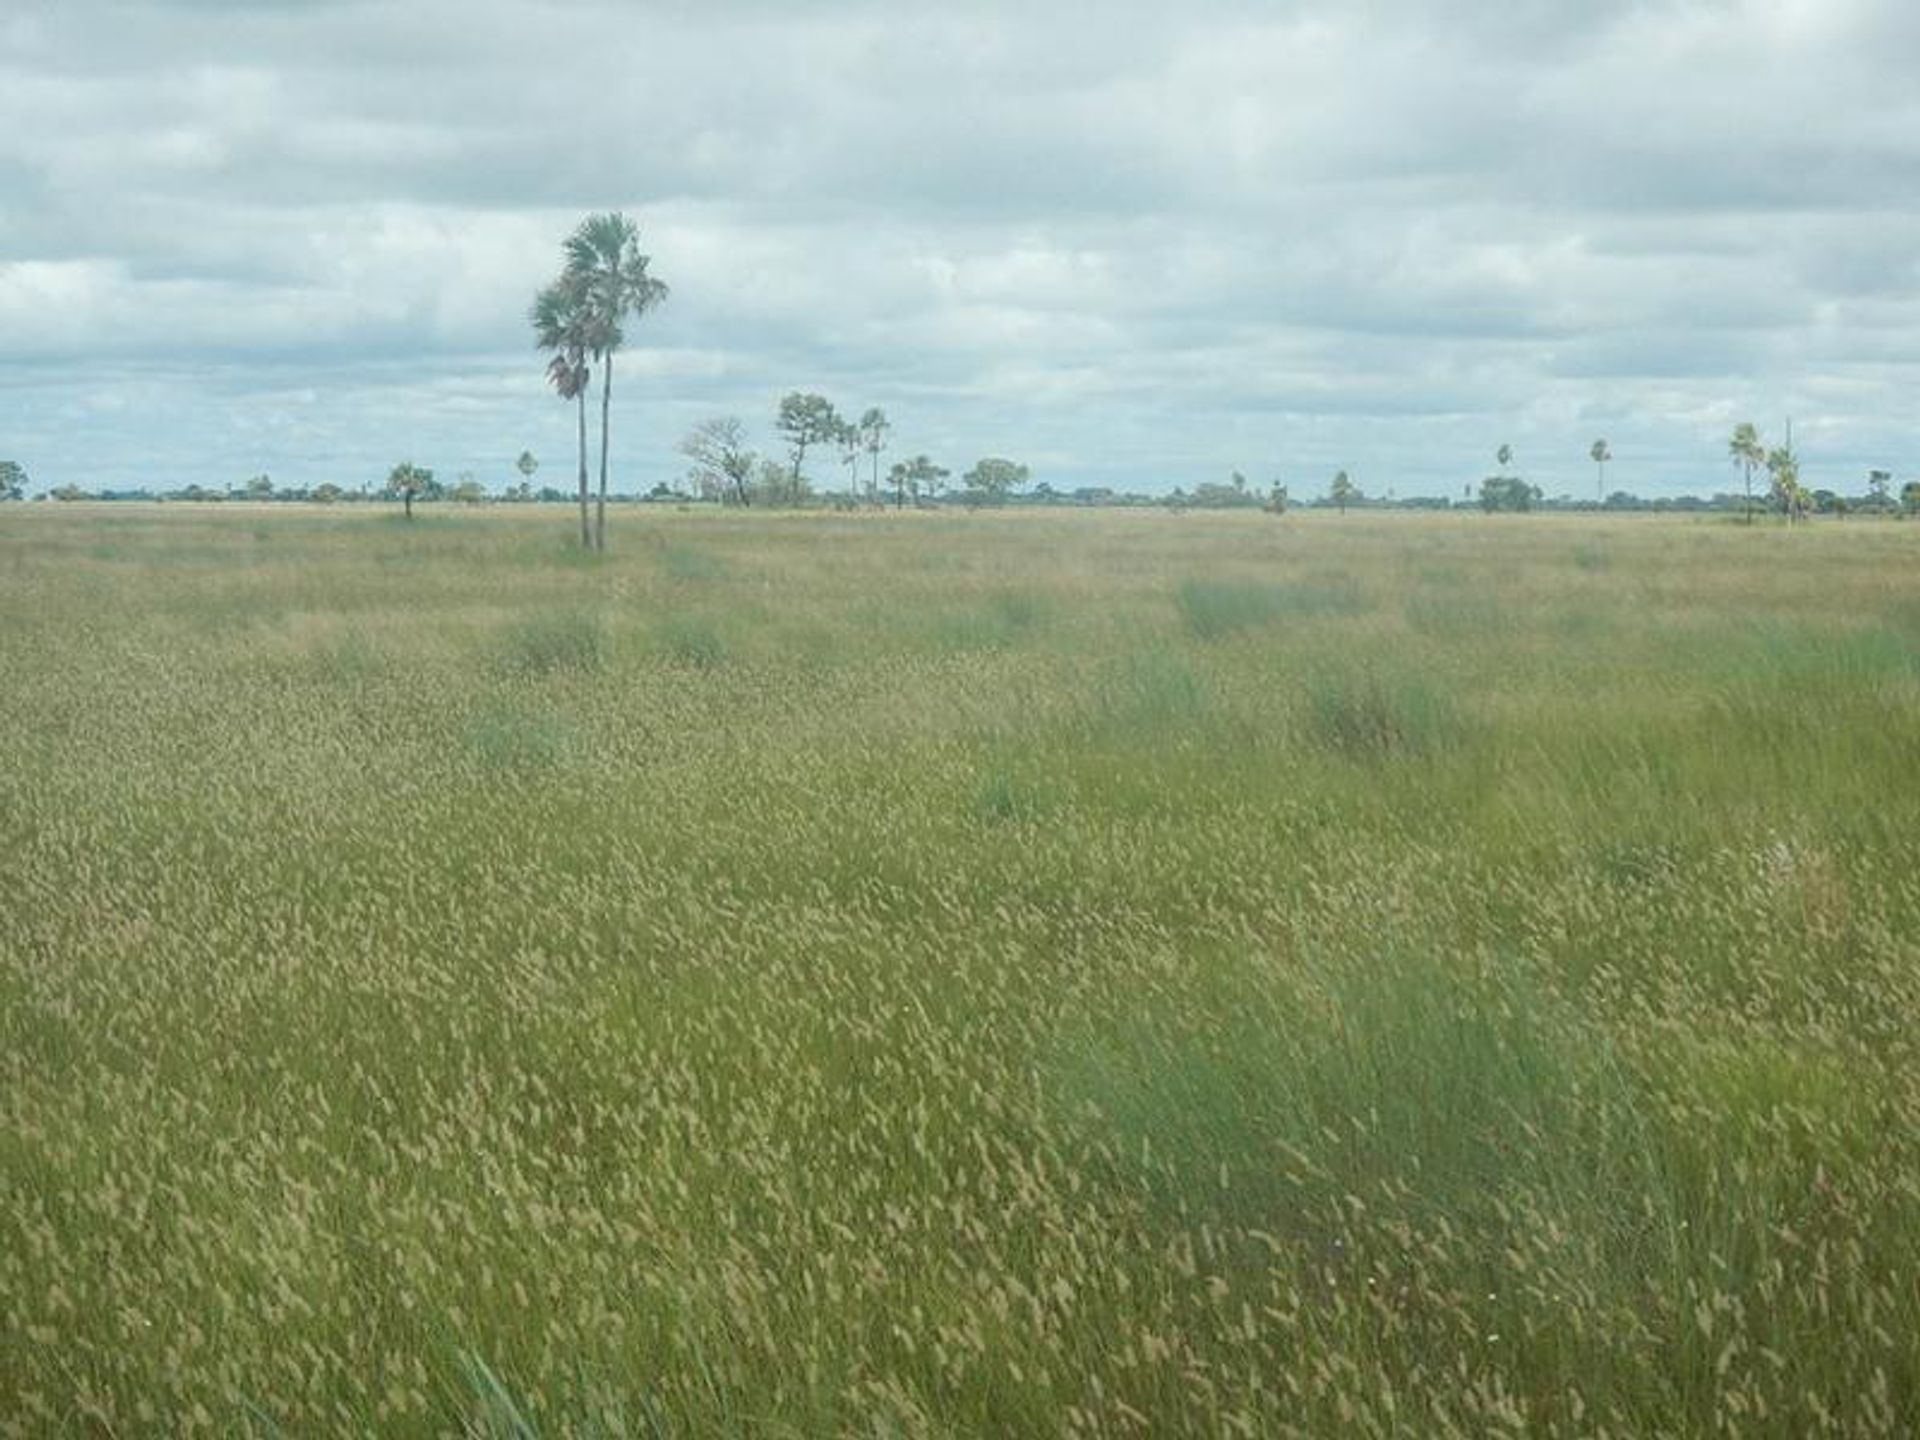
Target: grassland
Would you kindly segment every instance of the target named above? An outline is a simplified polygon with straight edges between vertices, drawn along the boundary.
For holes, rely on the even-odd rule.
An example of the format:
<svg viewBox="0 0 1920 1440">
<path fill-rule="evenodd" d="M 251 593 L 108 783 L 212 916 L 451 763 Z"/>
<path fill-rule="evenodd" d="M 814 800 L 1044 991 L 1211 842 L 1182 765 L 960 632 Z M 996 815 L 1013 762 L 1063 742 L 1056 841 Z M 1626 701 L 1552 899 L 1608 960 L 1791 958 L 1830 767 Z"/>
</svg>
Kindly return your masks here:
<svg viewBox="0 0 1920 1440">
<path fill-rule="evenodd" d="M 0 531 L 0 1426 L 13 1433 L 953 1434 L 1912 1434 L 1920 1393 L 1920 524 L 1765 526 L 1541 517 L 622 515 L 603 562 L 567 549 L 565 518 L 11 506 Z"/>
</svg>

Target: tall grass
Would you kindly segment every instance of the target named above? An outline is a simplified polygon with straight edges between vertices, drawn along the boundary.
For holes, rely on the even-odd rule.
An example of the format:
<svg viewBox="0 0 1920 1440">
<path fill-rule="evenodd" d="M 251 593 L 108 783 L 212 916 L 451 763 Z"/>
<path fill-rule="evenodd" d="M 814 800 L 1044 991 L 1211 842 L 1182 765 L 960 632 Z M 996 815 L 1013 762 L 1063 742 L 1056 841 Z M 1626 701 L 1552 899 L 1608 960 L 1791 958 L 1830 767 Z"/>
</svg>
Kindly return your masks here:
<svg viewBox="0 0 1920 1440">
<path fill-rule="evenodd" d="M 1920 527 L 1853 524 L 1799 530 L 1598 519 L 1075 515 L 823 517 L 638 514 L 604 560 L 568 561 L 546 515 L 229 517 L 182 507 L 94 514 L 45 506 L 0 514 L 0 1331 L 0 1429 L 8 1433 L 950 1434 L 1905 1434 L 1920 1414 L 1920 889 L 1910 839 L 1920 832 Z"/>
</svg>

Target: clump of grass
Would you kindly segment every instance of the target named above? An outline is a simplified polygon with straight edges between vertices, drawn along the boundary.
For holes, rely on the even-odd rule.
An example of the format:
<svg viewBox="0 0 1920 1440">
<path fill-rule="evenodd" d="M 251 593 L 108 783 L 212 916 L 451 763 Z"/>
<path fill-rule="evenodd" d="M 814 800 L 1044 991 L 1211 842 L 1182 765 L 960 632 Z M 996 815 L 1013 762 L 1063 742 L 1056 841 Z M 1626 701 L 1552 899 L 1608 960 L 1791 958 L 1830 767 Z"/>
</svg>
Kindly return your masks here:
<svg viewBox="0 0 1920 1440">
<path fill-rule="evenodd" d="M 1406 599 L 1404 609 L 1410 627 L 1421 634 L 1442 637 L 1492 636 L 1511 631 L 1517 622 L 1513 613 L 1494 596 L 1449 591 L 1435 594 L 1417 594 Z"/>
<path fill-rule="evenodd" d="M 668 576 L 678 581 L 705 581 L 721 579 L 728 574 L 726 565 L 717 557 L 707 551 L 683 544 L 668 544 L 661 553 L 661 565 Z"/>
<path fill-rule="evenodd" d="M 1305 693 L 1307 732 L 1322 746 L 1353 759 L 1376 760 L 1396 755 L 1431 753 L 1444 747 L 1458 732 L 1458 718 L 1452 703 L 1423 676 L 1369 668 L 1323 671 L 1309 677 Z"/>
<path fill-rule="evenodd" d="M 664 654 L 676 663 L 699 669 L 710 669 L 722 665 L 727 657 L 727 648 L 723 637 L 717 627 L 705 617 L 691 614 L 674 614 L 663 618 L 655 628 L 656 639 Z"/>
<path fill-rule="evenodd" d="M 1289 583 L 1188 579 L 1176 591 L 1176 604 L 1189 630 L 1202 640 L 1213 640 L 1253 628 L 1283 623 L 1359 614 L 1369 608 L 1366 597 L 1356 584 L 1346 579 L 1315 580 Z"/>
<path fill-rule="evenodd" d="M 980 605 L 946 612 L 935 619 L 934 632 L 942 648 L 956 651 L 1001 649 L 1015 643 L 1023 636 L 1039 627 L 1052 611 L 1045 598 L 1031 592 L 1007 591 L 994 594 Z"/>
<path fill-rule="evenodd" d="M 1051 796 L 1048 788 L 1004 765 L 996 765 L 988 770 L 980 781 L 976 794 L 976 809 L 981 816 L 990 822 L 1008 824 L 1030 822 L 1042 816 L 1051 806 Z"/>
<path fill-rule="evenodd" d="M 1572 561 L 1576 568 L 1589 573 L 1598 573 L 1610 569 L 1612 565 L 1612 558 L 1609 552 L 1600 545 L 1592 543 L 1582 543 L 1575 546 L 1572 552 Z"/>
<path fill-rule="evenodd" d="M 502 668 L 515 675 L 543 676 L 561 673 L 593 673 L 601 668 L 606 646 L 603 626 L 596 616 L 580 611 L 556 611 L 532 616 L 516 624 L 506 637 L 501 656 Z"/>
<path fill-rule="evenodd" d="M 488 769 L 506 772 L 547 770 L 560 763 L 569 751 L 572 739 L 569 729 L 556 718 L 531 714 L 511 708 L 488 707 L 475 714 L 467 726 L 466 738 L 477 758 Z"/>
<path fill-rule="evenodd" d="M 312 652 L 313 668 L 321 678 L 335 683 L 365 681 L 379 674 L 386 667 L 383 657 L 356 629 L 316 644 Z"/>
</svg>

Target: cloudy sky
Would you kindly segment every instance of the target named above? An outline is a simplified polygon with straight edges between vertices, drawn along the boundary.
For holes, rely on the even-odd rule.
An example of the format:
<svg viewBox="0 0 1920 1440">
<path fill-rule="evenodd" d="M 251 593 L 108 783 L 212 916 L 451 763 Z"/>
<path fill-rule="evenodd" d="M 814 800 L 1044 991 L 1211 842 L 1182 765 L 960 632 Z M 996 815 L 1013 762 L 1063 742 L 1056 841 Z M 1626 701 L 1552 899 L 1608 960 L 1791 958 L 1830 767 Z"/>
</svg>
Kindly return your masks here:
<svg viewBox="0 0 1920 1440">
<path fill-rule="evenodd" d="M 786 389 L 820 389 L 847 410 L 884 406 L 903 446 L 960 469 L 985 453 L 1013 455 L 1051 483 L 1165 490 L 1242 471 L 1313 494 L 1342 466 L 1370 492 L 1460 494 L 1505 440 L 1548 493 L 1590 493 L 1589 443 L 1604 434 L 1618 457 L 1609 481 L 1650 494 L 1732 487 L 1725 434 L 1749 417 L 1774 439 L 1790 413 L 1811 482 L 1856 492 L 1869 465 L 1920 475 L 1920 7 L 1909 0 L 1504 0 L 1278 0 L 1264 5 L 668 0 L 7 0 L 0 7 L 0 455 L 26 463 L 37 487 L 228 484 L 265 469 L 281 484 L 377 482 L 403 457 L 499 485 L 527 446 L 563 484 L 573 444 L 568 409 L 546 391 L 524 314 L 573 223 L 591 209 L 631 212 L 672 299 L 638 328 L 616 379 L 615 485 L 638 489 L 681 473 L 673 442 L 699 418 L 732 411 L 772 447 L 771 412 Z"/>
</svg>

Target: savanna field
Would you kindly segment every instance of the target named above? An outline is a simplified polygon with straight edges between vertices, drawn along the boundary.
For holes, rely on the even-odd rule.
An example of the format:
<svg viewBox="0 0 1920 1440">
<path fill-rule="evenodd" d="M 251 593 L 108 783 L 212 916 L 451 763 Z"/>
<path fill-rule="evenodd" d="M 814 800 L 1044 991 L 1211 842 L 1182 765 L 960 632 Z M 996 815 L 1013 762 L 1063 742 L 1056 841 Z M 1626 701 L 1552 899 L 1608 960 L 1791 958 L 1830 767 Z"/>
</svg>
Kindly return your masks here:
<svg viewBox="0 0 1920 1440">
<path fill-rule="evenodd" d="M 1920 524 L 1468 515 L 733 514 L 619 510 L 603 560 L 570 549 L 566 509 L 486 511 L 11 505 L 0 520 L 0 1429 L 9 1434 L 952 1435 L 1906 1435 L 1920 1428 Z"/>
</svg>

